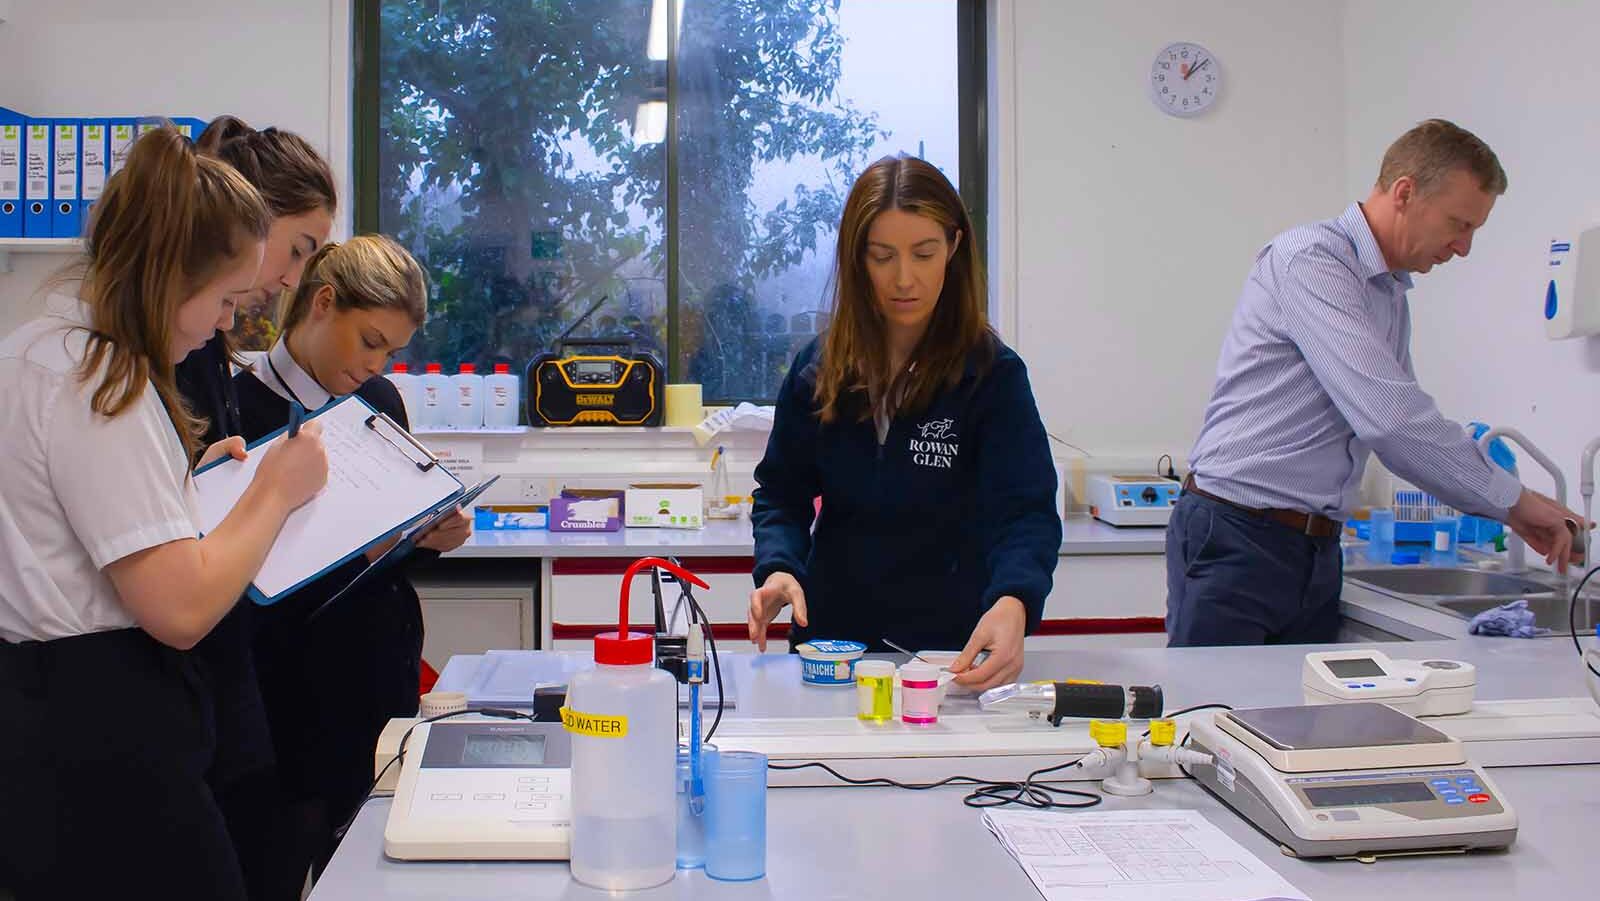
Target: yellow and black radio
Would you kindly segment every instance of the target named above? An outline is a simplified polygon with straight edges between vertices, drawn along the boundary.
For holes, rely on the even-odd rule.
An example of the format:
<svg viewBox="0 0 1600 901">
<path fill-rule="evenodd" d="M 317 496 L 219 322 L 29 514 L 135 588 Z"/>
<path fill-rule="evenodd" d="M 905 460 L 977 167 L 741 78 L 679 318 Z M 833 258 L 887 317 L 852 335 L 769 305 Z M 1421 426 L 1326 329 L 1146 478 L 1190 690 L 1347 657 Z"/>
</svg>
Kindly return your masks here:
<svg viewBox="0 0 1600 901">
<path fill-rule="evenodd" d="M 662 364 L 652 353 L 638 350 L 630 341 L 566 339 L 558 342 L 556 352 L 541 354 L 528 364 L 528 423 L 540 427 L 590 425 L 659 426 L 663 420 L 665 379 Z"/>
</svg>

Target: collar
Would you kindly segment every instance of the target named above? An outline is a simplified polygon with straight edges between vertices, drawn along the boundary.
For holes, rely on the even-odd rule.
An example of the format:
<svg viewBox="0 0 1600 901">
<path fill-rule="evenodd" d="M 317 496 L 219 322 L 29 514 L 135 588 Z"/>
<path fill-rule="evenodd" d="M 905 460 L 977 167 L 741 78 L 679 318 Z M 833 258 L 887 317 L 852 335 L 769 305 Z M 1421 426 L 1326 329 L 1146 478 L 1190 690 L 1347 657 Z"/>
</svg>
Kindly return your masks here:
<svg viewBox="0 0 1600 901">
<path fill-rule="evenodd" d="M 272 391 L 287 400 L 301 403 L 310 412 L 321 408 L 332 400 L 333 396 L 295 362 L 287 347 L 285 340 L 280 337 L 267 354 L 259 358 L 251 368 L 255 376 Z"/>
<path fill-rule="evenodd" d="M 1394 272 L 1389 269 L 1359 202 L 1354 202 L 1335 221 L 1338 227 L 1353 244 L 1364 276 L 1369 281 L 1382 276 L 1387 276 L 1407 289 L 1412 288 L 1412 278 L 1409 272 Z"/>
</svg>

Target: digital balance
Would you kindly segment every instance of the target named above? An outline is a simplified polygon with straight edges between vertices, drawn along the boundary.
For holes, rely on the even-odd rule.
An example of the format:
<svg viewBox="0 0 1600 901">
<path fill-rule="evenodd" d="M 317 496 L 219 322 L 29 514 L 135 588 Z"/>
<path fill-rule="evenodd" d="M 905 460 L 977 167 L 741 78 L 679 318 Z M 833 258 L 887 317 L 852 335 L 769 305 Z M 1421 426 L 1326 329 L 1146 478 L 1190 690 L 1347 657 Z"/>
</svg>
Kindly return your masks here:
<svg viewBox="0 0 1600 901">
<path fill-rule="evenodd" d="M 384 851 L 388 857 L 401 860 L 566 860 L 569 855 L 571 824 L 571 743 L 561 723 L 465 718 L 415 725 L 408 742 L 384 834 Z M 391 726 L 409 727 L 409 721 L 397 720 Z M 384 736 L 399 745 L 388 729 Z"/>
<path fill-rule="evenodd" d="M 1194 767 L 1193 776 L 1211 793 L 1279 843 L 1285 853 L 1301 857 L 1354 857 L 1363 859 L 1400 852 L 1455 851 L 1507 847 L 1516 839 L 1517 816 L 1481 769 L 1467 761 L 1461 742 L 1383 703 L 1357 703 L 1234 710 L 1195 720 L 1191 727 L 1190 747 L 1215 756 L 1215 765 Z"/>
</svg>

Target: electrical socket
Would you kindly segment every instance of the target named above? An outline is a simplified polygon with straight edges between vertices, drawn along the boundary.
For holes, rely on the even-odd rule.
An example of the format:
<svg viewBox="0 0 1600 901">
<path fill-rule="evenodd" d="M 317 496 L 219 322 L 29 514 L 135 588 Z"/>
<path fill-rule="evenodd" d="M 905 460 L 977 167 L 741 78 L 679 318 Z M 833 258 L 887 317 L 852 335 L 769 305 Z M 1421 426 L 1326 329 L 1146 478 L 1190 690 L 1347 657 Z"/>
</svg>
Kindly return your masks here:
<svg viewBox="0 0 1600 901">
<path fill-rule="evenodd" d="M 534 477 L 521 479 L 521 490 L 520 497 L 522 503 L 547 503 L 549 498 L 546 486 L 546 480 Z"/>
</svg>

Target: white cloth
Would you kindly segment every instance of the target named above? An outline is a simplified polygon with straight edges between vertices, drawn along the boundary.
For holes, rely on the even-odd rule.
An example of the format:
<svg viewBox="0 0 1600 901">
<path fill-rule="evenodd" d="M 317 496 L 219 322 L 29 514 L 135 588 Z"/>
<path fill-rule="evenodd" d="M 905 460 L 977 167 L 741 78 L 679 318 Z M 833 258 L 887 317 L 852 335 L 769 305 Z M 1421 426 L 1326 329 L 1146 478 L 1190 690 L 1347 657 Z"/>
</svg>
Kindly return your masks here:
<svg viewBox="0 0 1600 901">
<path fill-rule="evenodd" d="M 44 640 L 135 626 L 103 568 L 136 552 L 177 540 L 197 538 L 195 497 L 184 447 L 152 384 L 147 386 L 133 405 L 115 418 L 103 417 L 90 407 L 100 374 L 82 381 L 77 374 L 87 345 L 87 311 L 75 297 L 50 295 L 46 315 L 23 326 L 0 343 L 0 481 L 0 640 Z"/>
</svg>

